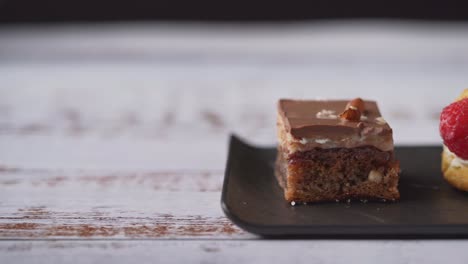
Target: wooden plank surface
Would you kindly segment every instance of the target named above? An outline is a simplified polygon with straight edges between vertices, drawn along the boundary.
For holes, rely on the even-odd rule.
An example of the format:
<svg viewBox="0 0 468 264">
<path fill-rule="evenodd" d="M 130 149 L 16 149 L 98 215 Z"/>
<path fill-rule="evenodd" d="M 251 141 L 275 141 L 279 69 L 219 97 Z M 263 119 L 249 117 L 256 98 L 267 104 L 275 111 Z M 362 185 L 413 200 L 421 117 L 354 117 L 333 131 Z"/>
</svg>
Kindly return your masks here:
<svg viewBox="0 0 468 264">
<path fill-rule="evenodd" d="M 222 215 L 219 204 L 219 197 L 222 175 L 221 171 L 183 171 L 130 172 L 132 173 L 78 171 L 24 170 L 4 167 L 1 172 L 2 202 L 0 221 L 0 238 L 16 239 L 23 238 L 37 239 L 42 238 L 87 238 L 92 239 L 115 238 L 228 238 L 250 237 L 233 225 Z"/>
<path fill-rule="evenodd" d="M 315 98 L 348 98 L 358 96 L 378 100 L 384 115 L 393 127 L 396 144 L 441 144 L 437 129 L 439 111 L 465 86 L 468 69 L 468 27 L 463 24 L 447 25 L 360 23 L 350 25 L 332 24 L 245 28 L 230 26 L 223 27 L 144 25 L 103 26 L 90 28 L 82 25 L 52 28 L 0 28 L 0 259 L 2 263 L 36 261 L 43 264 L 49 261 L 71 262 L 78 256 L 84 260 L 123 262 L 138 254 L 142 261 L 150 261 L 157 256 L 174 263 L 191 260 L 202 262 L 243 262 L 248 260 L 266 263 L 291 256 L 300 263 L 312 258 L 321 262 L 342 249 L 352 260 L 363 247 L 367 252 L 365 262 L 436 263 L 445 258 L 461 263 L 467 243 L 461 240 L 447 241 L 264 241 L 237 228 L 224 217 L 219 204 L 229 133 L 236 133 L 255 144 L 275 145 L 275 102 L 280 97 Z M 441 254 L 431 258 L 423 252 L 440 250 Z M 345 257 L 336 259 L 339 264 L 346 261 Z M 261 256 L 257 252 L 271 252 Z"/>
<path fill-rule="evenodd" d="M 131 262 L 146 263 L 231 263 L 235 264 L 248 262 L 261 263 L 283 263 L 287 262 L 302 263 L 380 263 L 384 264 L 405 263 L 425 263 L 430 264 L 447 263 L 466 263 L 466 252 L 467 241 L 401 241 L 397 243 L 362 240 L 356 241 L 322 240 L 239 240 L 206 241 L 202 240 L 189 241 L 185 240 L 160 241 L 151 241 L 7 241 L 0 241 L 0 258 L 5 263 L 12 263 L 19 260 L 23 263 L 73 263 L 80 262 L 103 263 L 127 263 Z"/>
</svg>

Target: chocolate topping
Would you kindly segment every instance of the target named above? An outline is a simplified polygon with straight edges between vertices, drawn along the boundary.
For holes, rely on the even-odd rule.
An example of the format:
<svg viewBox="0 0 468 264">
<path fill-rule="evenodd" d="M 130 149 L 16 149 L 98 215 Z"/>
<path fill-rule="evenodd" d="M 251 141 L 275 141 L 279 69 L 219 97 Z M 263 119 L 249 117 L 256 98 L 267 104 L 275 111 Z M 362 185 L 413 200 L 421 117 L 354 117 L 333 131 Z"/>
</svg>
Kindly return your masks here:
<svg viewBox="0 0 468 264">
<path fill-rule="evenodd" d="M 340 138 L 344 136 L 361 136 L 373 131 L 380 135 L 385 135 L 393 133 L 390 127 L 387 123 L 377 122 L 376 118 L 381 117 L 378 107 L 375 101 L 364 101 L 364 110 L 359 121 L 349 121 L 340 119 L 338 115 L 346 108 L 349 100 L 295 100 L 281 99 L 278 105 L 278 109 L 284 123 L 286 129 L 293 137 L 298 139 L 303 138 L 310 138 L 320 136 L 331 139 Z"/>
</svg>

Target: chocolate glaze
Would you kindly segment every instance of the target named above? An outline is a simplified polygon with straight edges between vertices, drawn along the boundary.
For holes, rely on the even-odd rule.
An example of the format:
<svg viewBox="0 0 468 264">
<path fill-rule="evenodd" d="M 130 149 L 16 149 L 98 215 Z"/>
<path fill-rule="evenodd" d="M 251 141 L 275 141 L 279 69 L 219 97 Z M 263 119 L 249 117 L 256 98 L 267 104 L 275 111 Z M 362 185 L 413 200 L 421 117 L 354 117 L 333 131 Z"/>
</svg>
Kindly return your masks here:
<svg viewBox="0 0 468 264">
<path fill-rule="evenodd" d="M 323 135 L 324 137 L 332 139 L 337 138 L 341 138 L 344 136 L 360 136 L 371 132 L 380 135 L 387 135 L 392 133 L 392 130 L 387 123 L 382 124 L 376 120 L 381 114 L 375 101 L 364 101 L 365 105 L 365 110 L 360 121 L 347 121 L 339 118 L 339 114 L 344 111 L 347 104 L 350 100 L 299 100 L 281 99 L 278 104 L 278 111 L 283 120 L 287 132 L 297 139 L 315 137 Z M 337 118 L 319 118 L 316 114 L 324 110 L 329 110 L 333 111 Z"/>
</svg>

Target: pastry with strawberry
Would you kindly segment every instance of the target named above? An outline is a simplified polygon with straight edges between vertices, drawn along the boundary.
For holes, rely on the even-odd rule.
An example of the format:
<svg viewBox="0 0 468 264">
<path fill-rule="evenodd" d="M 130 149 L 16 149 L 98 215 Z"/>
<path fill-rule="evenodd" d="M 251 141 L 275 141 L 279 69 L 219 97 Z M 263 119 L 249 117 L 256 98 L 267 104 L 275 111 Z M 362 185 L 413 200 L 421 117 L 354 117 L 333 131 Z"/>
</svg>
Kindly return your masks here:
<svg viewBox="0 0 468 264">
<path fill-rule="evenodd" d="M 464 191 L 468 191 L 468 89 L 465 89 L 459 98 L 454 102 L 443 109 L 440 118 L 440 134 L 444 142 L 444 146 L 442 156 L 442 170 L 445 180 L 456 188 Z"/>
</svg>

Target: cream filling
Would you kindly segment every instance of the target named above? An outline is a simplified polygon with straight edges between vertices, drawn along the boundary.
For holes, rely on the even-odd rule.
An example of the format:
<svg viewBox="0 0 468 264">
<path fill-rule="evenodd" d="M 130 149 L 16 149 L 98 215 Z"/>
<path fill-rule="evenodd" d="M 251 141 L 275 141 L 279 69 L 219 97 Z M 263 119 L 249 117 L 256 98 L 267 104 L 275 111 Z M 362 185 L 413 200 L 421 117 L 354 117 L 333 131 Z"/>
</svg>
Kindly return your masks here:
<svg viewBox="0 0 468 264">
<path fill-rule="evenodd" d="M 290 142 L 294 142 L 301 143 L 302 147 L 298 146 L 295 148 L 289 149 L 293 152 L 296 151 L 300 151 L 308 147 L 318 147 L 326 149 L 329 148 L 336 148 L 338 147 L 351 148 L 370 145 L 374 146 L 383 151 L 389 151 L 393 150 L 393 141 L 387 137 L 382 137 L 377 135 L 359 136 L 344 137 L 340 139 L 334 140 L 328 138 L 322 137 L 306 138 L 296 139 L 289 134 L 287 134 L 287 140 Z"/>
<path fill-rule="evenodd" d="M 468 167 L 468 160 L 465 160 L 460 158 L 454 153 L 450 151 L 448 147 L 444 145 L 443 147 L 445 152 L 453 158 L 450 164 L 451 167 Z"/>
</svg>

